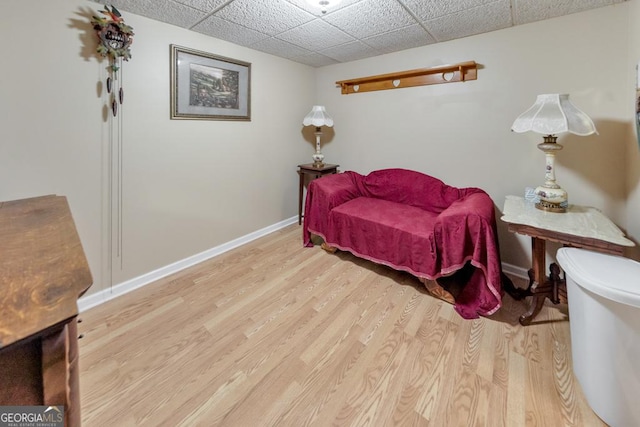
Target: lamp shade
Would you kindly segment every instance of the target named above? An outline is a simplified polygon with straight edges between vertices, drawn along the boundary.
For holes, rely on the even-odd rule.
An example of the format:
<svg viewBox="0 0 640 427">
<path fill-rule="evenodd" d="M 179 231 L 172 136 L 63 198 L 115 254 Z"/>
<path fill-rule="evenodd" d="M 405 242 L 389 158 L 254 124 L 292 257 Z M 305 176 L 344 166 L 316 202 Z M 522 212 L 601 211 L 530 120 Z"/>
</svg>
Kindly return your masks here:
<svg viewBox="0 0 640 427">
<path fill-rule="evenodd" d="M 307 114 L 303 120 L 303 125 L 308 126 L 312 125 L 316 127 L 326 126 L 331 127 L 333 126 L 333 119 L 327 113 L 324 106 L 314 105 L 311 111 Z"/>
<path fill-rule="evenodd" d="M 597 132 L 594 124 L 590 117 L 570 102 L 568 94 L 542 94 L 537 96 L 536 103 L 518 117 L 517 117 L 512 126 L 511 130 L 518 133 L 530 131 L 545 135 L 552 135 L 564 132 L 569 132 L 577 135 L 584 136 L 590 135 Z"/>
</svg>

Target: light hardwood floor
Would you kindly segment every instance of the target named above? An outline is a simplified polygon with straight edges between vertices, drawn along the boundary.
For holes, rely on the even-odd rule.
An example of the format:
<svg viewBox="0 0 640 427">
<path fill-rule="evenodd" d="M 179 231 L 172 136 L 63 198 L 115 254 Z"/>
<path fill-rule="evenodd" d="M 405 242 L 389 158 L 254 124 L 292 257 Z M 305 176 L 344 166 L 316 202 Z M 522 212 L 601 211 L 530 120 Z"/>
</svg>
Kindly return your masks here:
<svg viewBox="0 0 640 427">
<path fill-rule="evenodd" d="M 569 325 L 565 306 L 545 306 L 533 326 L 523 327 L 516 321 L 526 306 L 505 296 L 502 310 L 490 318 L 463 320 L 450 305 L 427 294 L 416 278 L 354 257 L 347 253 L 328 254 L 318 247 L 302 248 L 301 227 L 294 225 L 81 314 L 80 375 L 83 426 L 307 426 L 604 426 L 587 404 L 571 370 Z"/>
</svg>

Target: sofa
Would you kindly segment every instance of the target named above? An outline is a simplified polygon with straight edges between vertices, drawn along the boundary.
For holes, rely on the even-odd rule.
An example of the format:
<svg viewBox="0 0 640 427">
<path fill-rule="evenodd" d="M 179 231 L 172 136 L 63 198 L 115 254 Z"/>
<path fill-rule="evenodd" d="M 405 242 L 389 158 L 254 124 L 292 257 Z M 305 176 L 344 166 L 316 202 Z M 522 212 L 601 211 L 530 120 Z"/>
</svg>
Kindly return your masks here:
<svg viewBox="0 0 640 427">
<path fill-rule="evenodd" d="M 463 318 L 476 318 L 480 315 L 491 315 L 501 307 L 502 288 L 501 281 L 502 277 L 493 201 L 486 192 L 477 188 L 458 188 L 447 185 L 438 179 L 419 172 L 405 169 L 385 169 L 372 172 L 365 176 L 352 171 L 322 177 L 311 182 L 308 188 L 304 213 L 303 240 L 305 246 L 314 247 L 313 235 L 320 237 L 328 247 L 350 252 L 356 256 L 412 274 L 426 283 L 452 284 L 447 278 L 456 277 L 457 290 L 449 289 L 455 309 Z"/>
</svg>

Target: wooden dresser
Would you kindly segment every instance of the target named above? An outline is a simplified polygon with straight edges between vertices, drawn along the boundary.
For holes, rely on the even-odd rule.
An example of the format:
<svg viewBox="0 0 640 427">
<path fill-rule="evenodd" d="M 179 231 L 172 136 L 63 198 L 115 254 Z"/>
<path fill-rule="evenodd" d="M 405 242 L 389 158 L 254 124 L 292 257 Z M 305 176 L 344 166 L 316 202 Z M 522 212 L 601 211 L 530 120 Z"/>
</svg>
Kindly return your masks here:
<svg viewBox="0 0 640 427">
<path fill-rule="evenodd" d="M 80 406 L 78 377 L 77 300 L 92 284 L 92 277 L 65 196 L 46 196 L 0 203 L 0 406 L 46 405 L 64 405 L 66 427 L 80 426 Z"/>
</svg>

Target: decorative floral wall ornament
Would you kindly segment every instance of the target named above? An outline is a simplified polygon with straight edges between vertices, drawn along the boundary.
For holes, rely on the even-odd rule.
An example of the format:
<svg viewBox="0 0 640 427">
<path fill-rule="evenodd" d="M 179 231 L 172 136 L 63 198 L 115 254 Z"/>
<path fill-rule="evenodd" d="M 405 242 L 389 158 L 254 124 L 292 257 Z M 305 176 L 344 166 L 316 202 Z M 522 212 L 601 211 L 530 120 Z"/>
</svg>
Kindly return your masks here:
<svg viewBox="0 0 640 427">
<path fill-rule="evenodd" d="M 123 88 L 119 83 L 118 75 L 121 69 L 122 61 L 128 61 L 131 57 L 130 47 L 133 41 L 133 37 L 134 33 L 132 27 L 125 24 L 121 14 L 114 6 L 109 7 L 105 5 L 104 10 L 99 11 L 103 16 L 93 16 L 91 22 L 97 33 L 100 42 L 97 49 L 98 54 L 109 59 L 109 67 L 108 65 L 109 76 L 106 83 L 108 93 L 111 94 L 110 105 L 114 117 L 117 113 L 117 107 L 118 101 L 122 104 L 124 96 Z M 115 88 L 113 84 L 115 79 L 118 87 L 118 95 L 117 100 L 115 94 Z"/>
</svg>

